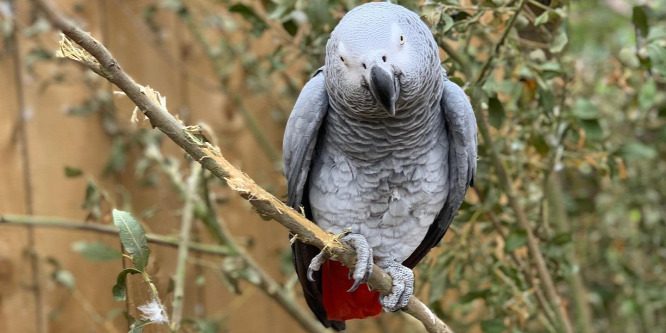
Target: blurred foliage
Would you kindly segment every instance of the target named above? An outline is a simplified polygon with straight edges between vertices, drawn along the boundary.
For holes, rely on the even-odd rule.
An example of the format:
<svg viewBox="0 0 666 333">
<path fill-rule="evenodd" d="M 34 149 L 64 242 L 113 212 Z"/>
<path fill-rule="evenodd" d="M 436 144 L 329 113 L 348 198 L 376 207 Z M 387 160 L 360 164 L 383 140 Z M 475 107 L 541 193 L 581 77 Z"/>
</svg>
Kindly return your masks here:
<svg viewBox="0 0 666 333">
<path fill-rule="evenodd" d="M 539 299 L 544 293 L 526 248 L 527 232 L 519 227 L 488 154 L 490 143 L 498 153 L 540 244 L 545 260 L 576 332 L 661 332 L 666 325 L 666 183 L 666 22 L 666 4 L 660 1 L 580 0 L 528 0 L 496 55 L 495 46 L 522 1 L 502 0 L 395 1 L 419 13 L 428 24 L 443 50 L 443 64 L 452 80 L 472 92 L 479 72 L 490 55 L 492 70 L 475 104 L 482 108 L 491 127 L 492 142 L 481 142 L 475 188 L 471 191 L 443 245 L 419 265 L 418 288 L 433 310 L 457 331 L 479 330 L 483 332 L 534 332 L 562 330 L 551 301 Z M 278 132 L 283 128 L 296 96 L 310 75 L 324 63 L 325 46 L 330 32 L 344 13 L 362 2 L 353 0 L 268 0 L 256 1 L 212 0 L 200 1 L 158 0 L 135 15 L 154 46 L 159 49 L 169 31 L 155 18 L 164 12 L 176 15 L 195 42 L 192 47 L 205 54 L 214 70 L 207 74 L 191 73 L 191 82 L 229 97 L 234 114 L 239 115 L 269 158 L 279 164 L 279 138 L 266 137 L 267 129 L 258 125 L 242 96 L 271 101 L 269 113 Z M 181 167 L 177 160 L 160 155 L 161 136 L 132 129 L 117 119 L 110 94 L 98 83 L 86 82 L 93 92 L 87 101 L 68 110 L 70 115 L 85 116 L 101 112 L 105 130 L 115 139 L 106 174 L 121 174 L 133 161 L 136 175 L 147 186 L 159 185 L 151 169 L 160 169 L 176 183 Z M 96 219 L 102 215 L 100 201 L 108 196 L 90 180 L 85 206 Z M 52 58 L 39 41 L 26 57 L 26 66 L 31 69 Z M 224 279 L 237 291 L 236 278 L 247 279 L 246 272 L 227 267 Z M 45 20 L 38 18 L 23 32 L 31 37 L 47 30 Z M 67 83 L 67 79 L 55 73 L 47 82 L 55 84 Z M 73 166 L 64 171 L 72 178 L 82 172 Z M 285 264 L 284 273 L 293 277 L 290 264 Z M 131 152 L 142 154 L 143 158 L 129 159 Z M 79 11 L 87 5 L 80 1 L 73 9 Z M 1 31 L 11 31 L 12 27 L 4 25 Z M 80 252 L 91 245 L 78 245 Z"/>
</svg>

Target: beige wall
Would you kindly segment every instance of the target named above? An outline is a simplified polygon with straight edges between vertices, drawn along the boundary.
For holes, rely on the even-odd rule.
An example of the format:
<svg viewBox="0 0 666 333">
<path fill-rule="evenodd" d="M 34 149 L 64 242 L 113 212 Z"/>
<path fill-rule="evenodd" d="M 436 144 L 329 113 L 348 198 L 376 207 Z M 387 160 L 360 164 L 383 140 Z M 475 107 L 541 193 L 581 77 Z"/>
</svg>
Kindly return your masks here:
<svg viewBox="0 0 666 333">
<path fill-rule="evenodd" d="M 0 214 L 29 214 L 55 216 L 83 220 L 87 213 L 81 208 L 87 177 L 94 179 L 119 201 L 121 197 L 119 190 L 127 190 L 131 196 L 132 211 L 139 212 L 155 206 L 163 208 L 154 216 L 144 220 L 152 232 L 167 234 L 177 232 L 179 218 L 174 210 L 182 204 L 172 193 L 165 178 L 157 189 L 146 189 L 136 184 L 131 161 L 121 178 L 103 177 L 102 172 L 110 152 L 110 139 L 103 131 L 99 114 L 87 117 L 75 117 L 64 114 L 63 110 L 86 99 L 92 92 L 80 83 L 87 74 L 72 64 L 37 64 L 32 74 L 24 68 L 26 56 L 35 43 L 19 35 L 20 66 L 9 53 L 0 57 L 0 205 Z M 88 31 L 107 45 L 124 69 L 139 83 L 150 85 L 166 96 L 170 110 L 176 114 L 182 105 L 191 108 L 190 122 L 206 121 L 224 141 L 223 150 L 226 156 L 259 182 L 281 190 L 281 179 L 233 110 L 219 93 L 207 90 L 186 80 L 170 59 L 180 59 L 180 48 L 191 48 L 190 55 L 184 66 L 215 83 L 209 62 L 185 32 L 175 15 L 163 13 L 156 20 L 171 34 L 158 48 L 150 44 L 140 22 L 133 21 L 140 17 L 142 8 L 153 1 L 72 1 L 58 0 L 58 4 L 78 19 Z M 99 241 L 116 248 L 120 245 L 116 237 L 84 232 L 37 228 L 34 232 L 35 251 L 40 260 L 40 287 L 46 325 L 49 332 L 102 332 L 110 326 L 94 322 L 93 312 L 104 317 L 115 309 L 123 309 L 126 304 L 114 301 L 110 292 L 116 276 L 122 268 L 120 261 L 101 263 L 87 261 L 70 249 L 72 243 L 80 240 Z M 297 332 L 301 330 L 286 313 L 258 290 L 243 282 L 243 296 L 231 295 L 215 275 L 207 268 L 205 287 L 197 289 L 190 273 L 186 294 L 186 315 L 194 315 L 194 303 L 203 303 L 207 317 L 228 318 L 226 322 L 231 332 Z M 25 254 L 29 244 L 28 230 L 23 227 L 0 225 L 0 332 L 37 332 L 36 297 L 31 287 L 33 272 L 30 262 Z M 280 254 L 288 245 L 287 231 L 275 223 L 263 221 L 239 198 L 230 193 L 231 202 L 220 207 L 223 217 L 240 242 L 253 238 L 250 252 L 277 280 L 285 280 L 279 272 Z M 153 245 L 150 270 L 164 299 L 171 299 L 167 289 L 174 266 L 175 250 Z M 70 296 L 49 278 L 53 268 L 45 262 L 50 256 L 56 259 L 76 277 L 77 292 Z M 274 148 L 279 151 L 282 128 L 262 112 L 266 103 L 258 99 L 250 110 L 265 129 Z M 22 29 L 30 23 L 31 14 L 29 1 L 19 0 L 17 22 Z M 128 127 L 132 106 L 121 95 L 115 98 L 122 124 Z M 39 87 L 56 72 L 66 73 L 69 83 L 50 86 L 42 92 Z M 80 167 L 86 174 L 82 177 L 71 179 L 64 177 L 64 166 Z M 48 32 L 41 40 L 51 50 L 56 50 L 57 34 Z M 111 321 L 111 328 L 121 332 L 127 330 L 126 321 L 119 317 Z M 25 135 L 21 135 L 19 97 L 24 101 Z M 170 143 L 165 143 L 166 151 L 180 158 L 183 154 Z M 76 2 L 85 4 L 82 12 L 72 13 L 71 8 Z M 195 272 L 194 265 L 188 265 L 189 273 Z M 25 144 L 27 155 L 21 154 Z M 57 309 L 57 315 L 48 318 Z"/>
</svg>

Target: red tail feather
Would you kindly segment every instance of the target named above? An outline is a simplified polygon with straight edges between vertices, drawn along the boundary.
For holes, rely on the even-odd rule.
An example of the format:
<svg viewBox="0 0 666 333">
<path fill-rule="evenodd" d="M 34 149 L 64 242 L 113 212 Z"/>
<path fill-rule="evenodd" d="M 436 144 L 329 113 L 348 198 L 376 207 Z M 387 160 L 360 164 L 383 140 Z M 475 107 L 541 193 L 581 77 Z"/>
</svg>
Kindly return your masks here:
<svg viewBox="0 0 666 333">
<path fill-rule="evenodd" d="M 349 269 L 337 261 L 327 260 L 322 266 L 322 284 L 323 302 L 329 320 L 344 321 L 350 319 L 359 319 L 377 315 L 381 312 L 382 308 L 379 302 L 379 291 L 369 291 L 366 284 L 359 286 L 358 289 L 351 293 L 346 291 L 353 285 L 353 280 L 349 279 Z"/>
</svg>

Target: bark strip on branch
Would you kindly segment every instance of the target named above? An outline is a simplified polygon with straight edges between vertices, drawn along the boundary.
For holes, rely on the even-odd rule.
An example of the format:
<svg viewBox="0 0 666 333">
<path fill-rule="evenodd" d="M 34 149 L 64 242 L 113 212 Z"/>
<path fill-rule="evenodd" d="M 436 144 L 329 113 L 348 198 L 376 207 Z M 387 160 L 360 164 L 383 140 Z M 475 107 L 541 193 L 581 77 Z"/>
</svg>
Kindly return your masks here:
<svg viewBox="0 0 666 333">
<path fill-rule="evenodd" d="M 120 88 L 150 120 L 152 125 L 164 133 L 204 167 L 218 177 L 227 181 L 230 187 L 251 203 L 260 214 L 270 217 L 287 228 L 302 241 L 320 248 L 329 257 L 339 261 L 353 270 L 356 257 L 355 251 L 350 247 L 339 242 L 336 236 L 325 232 L 298 212 L 292 209 L 260 187 L 255 182 L 224 159 L 217 148 L 197 140 L 182 123 L 177 120 L 165 109 L 142 92 L 143 87 L 134 82 L 123 70 L 107 49 L 90 35 L 77 27 L 55 8 L 43 0 L 33 0 L 53 25 L 97 60 L 99 64 L 87 63 L 92 70 Z M 428 332 L 451 332 L 447 325 L 434 315 L 430 309 L 413 295 L 408 304 L 403 310 L 422 322 Z M 368 283 L 371 288 L 385 295 L 392 290 L 392 280 L 388 274 L 375 265 Z"/>
</svg>

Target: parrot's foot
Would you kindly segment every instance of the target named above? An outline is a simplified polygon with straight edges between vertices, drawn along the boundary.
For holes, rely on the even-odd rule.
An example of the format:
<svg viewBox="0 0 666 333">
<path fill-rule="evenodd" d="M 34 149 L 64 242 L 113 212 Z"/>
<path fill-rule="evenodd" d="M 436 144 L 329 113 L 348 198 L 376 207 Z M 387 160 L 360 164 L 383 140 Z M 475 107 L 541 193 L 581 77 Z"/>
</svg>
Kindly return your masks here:
<svg viewBox="0 0 666 333">
<path fill-rule="evenodd" d="M 399 310 L 406 306 L 414 290 L 414 275 L 412 270 L 396 262 L 392 261 L 387 266 L 379 265 L 392 277 L 393 285 L 391 293 L 385 296 L 380 296 L 380 303 L 386 311 L 394 312 Z"/>
<path fill-rule="evenodd" d="M 322 264 L 325 262 L 326 258 L 323 251 L 322 251 L 314 257 L 313 258 L 310 263 L 308 267 L 307 273 L 307 277 L 309 281 L 314 282 L 315 280 L 313 276 L 313 273 L 320 270 Z"/>
<path fill-rule="evenodd" d="M 340 239 L 356 250 L 357 255 L 355 269 L 349 278 L 353 278 L 354 282 L 348 292 L 353 292 L 363 283 L 367 282 L 372 272 L 373 266 L 373 252 L 366 239 L 362 234 L 347 234 Z"/>
<path fill-rule="evenodd" d="M 340 238 L 340 239 L 356 250 L 357 256 L 356 265 L 353 272 L 350 271 L 350 279 L 354 278 L 354 283 L 348 291 L 348 292 L 352 292 L 356 290 L 360 284 L 367 282 L 371 274 L 373 266 L 373 257 L 372 250 L 364 236 L 357 234 L 348 234 Z M 308 267 L 307 276 L 310 281 L 314 281 L 313 273 L 319 270 L 326 259 L 322 251 L 311 260 L 311 261 Z"/>
</svg>

